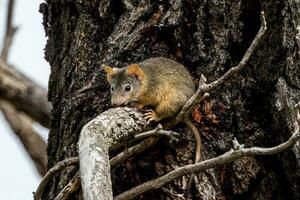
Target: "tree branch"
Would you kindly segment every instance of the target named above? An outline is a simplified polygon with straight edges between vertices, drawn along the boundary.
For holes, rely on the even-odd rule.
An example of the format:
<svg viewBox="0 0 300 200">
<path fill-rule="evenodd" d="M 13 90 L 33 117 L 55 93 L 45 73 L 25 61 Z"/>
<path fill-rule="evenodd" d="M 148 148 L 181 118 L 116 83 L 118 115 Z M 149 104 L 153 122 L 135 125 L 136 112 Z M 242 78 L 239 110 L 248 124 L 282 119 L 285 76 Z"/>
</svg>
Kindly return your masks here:
<svg viewBox="0 0 300 200">
<path fill-rule="evenodd" d="M 22 111 L 45 127 L 49 128 L 49 123 L 51 106 L 47 99 L 47 90 L 40 86 L 36 83 L 31 80 L 23 74 L 15 69 L 14 67 L 10 66 L 0 59 L 0 89 L 1 97 L 9 102 L 13 105 L 19 110 Z"/>
<path fill-rule="evenodd" d="M 7 15 L 6 24 L 6 31 L 4 37 L 2 50 L 0 55 L 0 59 L 3 59 L 5 62 L 7 59 L 10 47 L 12 42 L 13 36 L 17 28 L 15 28 L 12 24 L 14 4 L 14 0 L 9 0 L 8 3 Z"/>
<path fill-rule="evenodd" d="M 264 12 L 262 10 L 261 15 L 261 26 L 259 31 L 247 50 L 244 55 L 242 59 L 239 64 L 235 67 L 234 67 L 229 70 L 221 77 L 217 80 L 207 85 L 202 85 L 199 90 L 203 93 L 212 91 L 213 90 L 223 84 L 230 79 L 232 79 L 234 75 L 238 73 L 245 67 L 253 52 L 256 48 L 260 42 L 263 36 L 267 29 L 267 26 Z"/>
<path fill-rule="evenodd" d="M 162 129 L 162 125 L 160 124 L 158 124 L 156 128 L 149 131 L 144 132 L 137 134 L 134 136 L 134 140 L 145 139 L 143 138 L 153 137 L 157 137 L 164 136 L 168 137 L 172 140 L 178 141 L 179 133 L 173 132 L 175 131 L 170 131 L 164 130 Z"/>
<path fill-rule="evenodd" d="M 113 198 L 112 193 L 112 189 L 110 173 L 109 152 L 108 154 L 109 148 L 127 139 L 137 132 L 140 132 L 141 130 L 146 124 L 143 114 L 134 109 L 122 107 L 110 109 L 102 113 L 83 127 L 81 132 L 78 144 L 79 148 L 80 171 L 84 200 L 101 199 L 106 199 L 108 200 Z"/>
<path fill-rule="evenodd" d="M 54 200 L 67 200 L 70 194 L 71 194 L 78 190 L 80 186 L 80 177 L 79 173 L 76 173 L 74 177 L 72 179 L 60 192 L 55 198 Z"/>
<path fill-rule="evenodd" d="M 138 196 L 139 195 L 150 190 L 159 188 L 165 184 L 170 182 L 175 179 L 182 176 L 190 174 L 195 173 L 211 168 L 224 164 L 231 162 L 238 159 L 246 156 L 261 155 L 261 156 L 266 155 L 272 155 L 283 151 L 288 149 L 292 147 L 300 137 L 300 132 L 298 131 L 293 134 L 288 141 L 277 146 L 269 148 L 254 147 L 237 150 L 231 150 L 219 156 L 194 164 L 184 166 L 176 169 L 172 171 L 165 175 L 153 180 L 146 182 L 127 191 L 115 197 L 114 200 L 128 200 Z"/>
<path fill-rule="evenodd" d="M 155 138 L 151 137 L 142 141 L 142 142 L 135 145 L 120 153 L 116 156 L 111 159 L 110 160 L 110 166 L 113 166 L 117 164 L 117 163 L 121 163 L 123 161 L 136 154 L 142 153 L 143 152 L 147 149 L 155 144 L 159 139 L 159 137 Z"/>
<path fill-rule="evenodd" d="M 47 155 L 46 151 L 47 145 L 43 138 L 36 132 L 32 126 L 32 121 L 27 116 L 22 113 L 18 112 L 14 107 L 7 102 L 0 99 L 0 108 L 3 112 L 4 116 L 9 123 L 12 129 L 21 141 L 30 156 L 36 167 L 38 171 L 42 176 L 46 173 L 47 165 Z"/>
<path fill-rule="evenodd" d="M 228 163 L 243 157 L 255 155 L 262 155 L 260 156 L 277 154 L 290 148 L 299 140 L 300 136 L 299 127 L 300 120 L 300 116 L 298 113 L 298 122 L 295 126 L 295 133 L 291 136 L 289 140 L 277 146 L 269 148 L 254 147 L 242 149 L 238 148 L 233 149 L 217 157 L 212 158 L 195 164 L 187 165 L 172 171 L 165 175 L 157 179 L 152 180 L 142 184 L 127 191 L 115 197 L 114 200 L 125 200 L 133 198 L 143 193 L 152 189 L 156 189 L 169 182 L 181 176 L 187 175 Z M 34 196 L 34 200 L 39 200 L 46 185 L 49 180 L 52 176 L 68 166 L 78 164 L 79 158 L 77 157 L 72 158 L 61 161 L 51 168 L 44 177 L 41 182 Z M 123 152 L 109 161 L 111 166 L 112 166 L 125 159 L 121 156 L 124 156 L 127 152 Z M 77 179 L 76 174 L 66 187 L 66 188 L 75 187 L 73 184 L 77 184 L 77 181 L 72 180 Z M 145 146 L 142 142 L 136 146 L 140 147 Z M 239 145 L 240 148 L 243 145 Z M 88 124 L 91 125 L 92 123 Z"/>
<path fill-rule="evenodd" d="M 79 159 L 78 157 L 74 157 L 74 158 L 65 159 L 65 160 L 59 162 L 51 168 L 48 171 L 43 178 L 38 187 L 34 195 L 34 200 L 40 200 L 45 187 L 48 182 L 52 176 L 56 174 L 58 172 L 62 170 L 68 166 L 74 165 L 78 163 Z"/>
</svg>

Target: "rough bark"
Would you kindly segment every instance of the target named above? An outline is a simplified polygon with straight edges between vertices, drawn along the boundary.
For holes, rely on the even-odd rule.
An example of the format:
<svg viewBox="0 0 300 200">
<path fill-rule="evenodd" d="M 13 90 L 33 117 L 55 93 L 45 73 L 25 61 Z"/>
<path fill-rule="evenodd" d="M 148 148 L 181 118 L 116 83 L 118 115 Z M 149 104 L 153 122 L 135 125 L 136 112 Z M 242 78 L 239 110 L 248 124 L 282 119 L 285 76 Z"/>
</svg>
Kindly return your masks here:
<svg viewBox="0 0 300 200">
<path fill-rule="evenodd" d="M 298 31 L 299 24 L 298 1 L 225 1 L 213 0 L 209 1 L 187 0 L 153 1 L 113 1 L 106 0 L 80 1 L 68 1 L 48 0 L 46 4 L 41 5 L 46 33 L 49 37 L 46 48 L 46 58 L 52 67 L 49 85 L 49 99 L 53 105 L 48 148 L 49 168 L 62 159 L 77 155 L 77 142 L 82 125 L 108 108 L 108 85 L 100 69 L 101 63 L 119 67 L 154 56 L 165 56 L 185 64 L 196 80 L 203 73 L 210 83 L 238 63 L 260 27 L 259 15 L 261 10 L 265 10 L 268 27 L 266 36 L 250 59 L 247 68 L 238 75 L 235 80 L 211 93 L 211 97 L 205 103 L 198 106 L 197 111 L 202 117 L 197 125 L 203 136 L 203 159 L 207 159 L 231 149 L 231 141 L 235 137 L 246 146 L 272 146 L 286 140 L 291 134 L 291 114 L 289 105 L 300 100 L 299 36 Z M 230 164 L 198 174 L 196 184 L 192 189 L 192 198 L 213 199 L 300 199 L 300 181 L 296 157 L 292 150 L 275 156 L 265 158 L 247 157 Z M 115 195 L 153 178 L 165 174 L 175 168 L 193 162 L 194 143 L 191 134 L 187 133 L 178 144 L 169 144 L 167 139 L 163 139 L 147 151 L 112 168 L 111 177 Z M 188 177 L 183 177 L 159 189 L 145 193 L 142 199 L 181 199 Z M 70 180 L 77 170 L 72 168 L 55 177 L 49 184 L 44 194 L 44 199 L 53 199 Z M 188 131 L 183 127 L 177 127 L 178 132 L 183 133 Z M 280 87 L 280 80 L 284 81 L 286 87 Z"/>
</svg>

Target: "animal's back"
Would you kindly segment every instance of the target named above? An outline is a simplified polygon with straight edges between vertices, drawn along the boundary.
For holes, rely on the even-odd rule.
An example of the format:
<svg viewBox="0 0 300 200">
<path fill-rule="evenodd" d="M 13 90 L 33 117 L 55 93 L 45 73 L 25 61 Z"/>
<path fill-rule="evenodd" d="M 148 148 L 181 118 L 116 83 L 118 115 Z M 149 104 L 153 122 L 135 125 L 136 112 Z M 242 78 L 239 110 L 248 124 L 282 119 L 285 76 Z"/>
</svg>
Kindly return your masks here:
<svg viewBox="0 0 300 200">
<path fill-rule="evenodd" d="M 151 58 L 144 61 L 140 63 L 141 67 L 145 73 L 145 74 L 149 74 L 149 76 L 147 76 L 149 80 L 154 82 L 158 85 L 163 84 L 167 84 L 171 86 L 173 86 L 180 89 L 186 89 L 186 92 L 192 95 L 195 91 L 195 86 L 192 79 L 191 75 L 183 65 L 173 60 L 167 58 L 159 57 L 154 57 L 156 58 Z"/>
<path fill-rule="evenodd" d="M 151 58 L 139 63 L 141 67 L 146 75 L 147 79 L 147 84 L 148 88 L 145 92 L 151 93 L 154 97 L 150 99 L 157 99 L 157 112 L 161 111 L 162 115 L 170 116 L 179 111 L 180 109 L 195 92 L 195 84 L 194 84 L 191 76 L 185 67 L 181 64 L 177 62 L 167 58 L 159 57 Z M 146 103 L 152 103 L 151 101 Z"/>
</svg>

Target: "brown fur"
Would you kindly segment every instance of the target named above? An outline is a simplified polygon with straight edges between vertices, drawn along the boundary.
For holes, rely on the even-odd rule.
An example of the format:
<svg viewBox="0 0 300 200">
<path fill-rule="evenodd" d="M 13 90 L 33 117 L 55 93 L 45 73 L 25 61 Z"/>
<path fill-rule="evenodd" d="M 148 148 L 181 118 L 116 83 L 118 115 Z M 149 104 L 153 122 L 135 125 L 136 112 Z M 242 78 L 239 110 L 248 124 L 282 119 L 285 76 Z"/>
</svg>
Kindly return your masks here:
<svg viewBox="0 0 300 200">
<path fill-rule="evenodd" d="M 132 64 L 128 66 L 126 70 L 126 72 L 127 72 L 129 76 L 134 76 L 140 80 L 141 81 L 143 81 L 145 79 L 145 75 L 144 73 L 138 64 Z"/>
<path fill-rule="evenodd" d="M 105 71 L 107 75 L 107 79 L 110 84 L 112 77 L 115 73 L 114 69 L 112 67 L 108 66 L 103 66 L 103 70 Z"/>
<path fill-rule="evenodd" d="M 161 119 L 170 117 L 177 113 L 181 108 L 194 93 L 195 91 L 195 86 L 189 73 L 181 64 L 172 60 L 165 58 L 159 57 L 157 58 L 151 58 L 144 61 L 139 64 L 145 75 L 144 81 L 142 82 L 143 86 L 139 97 L 140 101 L 147 105 L 151 105 L 155 107 L 155 112 Z"/>
</svg>

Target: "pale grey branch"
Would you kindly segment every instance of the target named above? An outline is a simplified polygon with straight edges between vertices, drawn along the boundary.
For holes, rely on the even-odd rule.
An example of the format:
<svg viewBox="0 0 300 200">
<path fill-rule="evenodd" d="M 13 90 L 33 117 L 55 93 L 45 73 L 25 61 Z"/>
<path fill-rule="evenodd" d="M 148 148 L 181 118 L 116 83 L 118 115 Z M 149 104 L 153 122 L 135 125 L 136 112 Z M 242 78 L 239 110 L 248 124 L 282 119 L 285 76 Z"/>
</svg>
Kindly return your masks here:
<svg viewBox="0 0 300 200">
<path fill-rule="evenodd" d="M 108 151 L 110 147 L 118 143 L 127 139 L 137 132 L 142 132 L 141 127 L 145 127 L 146 123 L 143 117 L 142 113 L 138 112 L 134 109 L 126 108 L 116 108 L 114 109 L 110 109 L 102 113 L 83 127 L 79 139 L 79 149 L 80 171 L 81 180 L 84 198 L 86 200 L 107 199 L 105 200 L 113 199 L 112 187 L 111 183 L 110 170 L 109 155 Z"/>
</svg>

